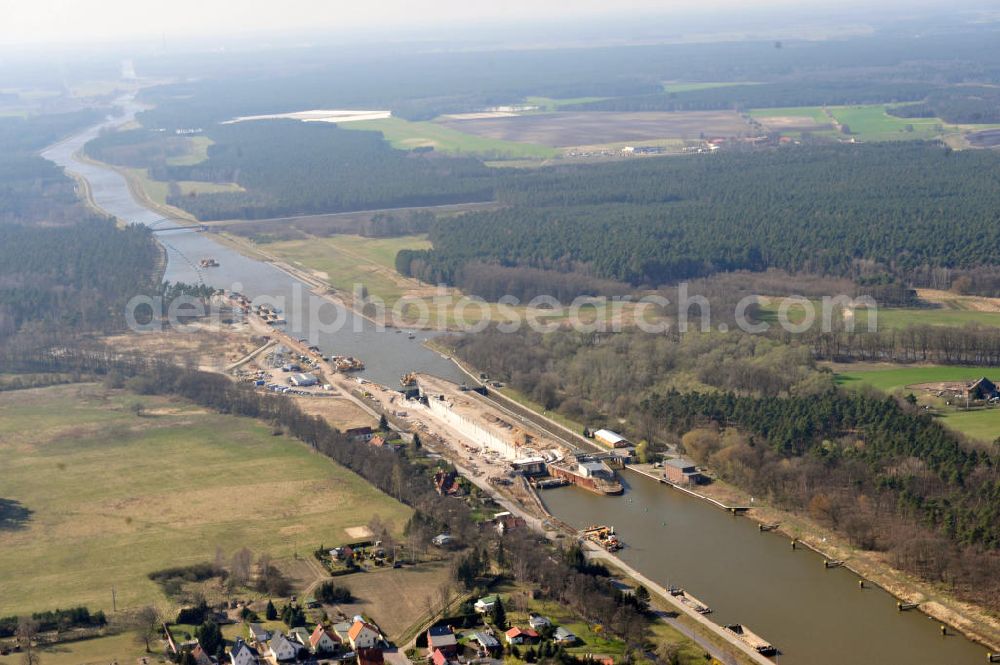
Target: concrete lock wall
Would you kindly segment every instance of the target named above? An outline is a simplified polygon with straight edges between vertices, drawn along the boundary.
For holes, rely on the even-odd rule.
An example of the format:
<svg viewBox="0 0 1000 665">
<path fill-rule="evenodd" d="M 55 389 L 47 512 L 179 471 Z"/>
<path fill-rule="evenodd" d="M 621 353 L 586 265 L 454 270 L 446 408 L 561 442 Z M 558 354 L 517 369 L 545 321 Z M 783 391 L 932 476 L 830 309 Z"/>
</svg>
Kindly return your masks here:
<svg viewBox="0 0 1000 665">
<path fill-rule="evenodd" d="M 511 442 L 461 414 L 457 413 L 444 401 L 431 399 L 428 403 L 432 413 L 446 422 L 473 442 L 501 454 L 508 460 L 515 460 L 518 456 L 517 447 Z"/>
</svg>

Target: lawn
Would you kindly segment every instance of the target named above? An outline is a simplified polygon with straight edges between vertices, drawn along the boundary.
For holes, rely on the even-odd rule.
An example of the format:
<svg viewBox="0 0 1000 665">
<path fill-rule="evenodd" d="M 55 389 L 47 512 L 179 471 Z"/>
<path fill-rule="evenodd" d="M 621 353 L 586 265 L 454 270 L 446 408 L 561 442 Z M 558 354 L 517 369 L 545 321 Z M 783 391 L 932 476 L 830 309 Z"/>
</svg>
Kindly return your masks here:
<svg viewBox="0 0 1000 665">
<path fill-rule="evenodd" d="M 410 150 L 417 148 L 430 147 L 437 151 L 456 154 L 468 154 L 496 158 L 533 158 L 542 159 L 556 156 L 556 151 L 546 146 L 493 139 L 466 133 L 434 122 L 413 122 L 394 117 L 385 119 L 357 121 L 338 125 L 344 129 L 380 132 L 391 145 L 399 149 Z"/>
<path fill-rule="evenodd" d="M 887 393 L 910 392 L 908 387 L 917 384 L 941 382 L 953 382 L 973 380 L 985 376 L 995 381 L 1000 381 L 1000 369 L 993 367 L 944 366 L 935 365 L 913 366 L 887 366 L 845 371 L 837 374 L 837 383 L 848 388 L 873 387 Z M 932 407 L 932 412 L 940 417 L 944 425 L 977 440 L 989 443 L 1000 437 L 1000 407 L 963 409 L 947 404 L 948 398 L 937 397 L 934 391 L 913 389 L 919 404 Z"/>
<path fill-rule="evenodd" d="M 218 547 L 229 555 L 243 546 L 278 559 L 348 539 L 345 528 L 364 525 L 376 513 L 400 530 L 411 511 L 366 483 L 363 479 L 310 450 L 302 443 L 272 434 L 270 427 L 254 420 L 210 413 L 184 402 L 107 390 L 97 384 L 76 385 L 0 393 L 0 455 L 6 461 L 0 468 L 0 495 L 17 501 L 32 512 L 24 527 L 0 532 L 0 616 L 81 604 L 111 611 L 111 587 L 115 587 L 119 609 L 152 602 L 166 604 L 160 589 L 146 577 L 150 571 L 212 560 Z M 145 411 L 140 417 L 132 407 L 140 399 Z"/>
</svg>

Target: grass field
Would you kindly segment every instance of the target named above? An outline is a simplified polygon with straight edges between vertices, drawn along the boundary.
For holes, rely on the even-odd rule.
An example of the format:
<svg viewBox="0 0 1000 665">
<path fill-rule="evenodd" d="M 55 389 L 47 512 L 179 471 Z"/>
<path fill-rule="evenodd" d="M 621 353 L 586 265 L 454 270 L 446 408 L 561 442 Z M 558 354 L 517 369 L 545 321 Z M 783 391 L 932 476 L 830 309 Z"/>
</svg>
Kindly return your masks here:
<svg viewBox="0 0 1000 665">
<path fill-rule="evenodd" d="M 422 147 L 431 147 L 437 151 L 456 154 L 467 154 L 497 158 L 528 158 L 543 159 L 553 157 L 557 154 L 553 149 L 542 145 L 501 140 L 470 134 L 437 122 L 412 122 L 396 117 L 383 119 L 358 121 L 340 124 L 343 129 L 380 132 L 391 145 L 399 149 L 410 150 Z"/>
<path fill-rule="evenodd" d="M 963 326 L 969 324 L 976 324 L 986 326 L 1000 326 L 1000 312 L 952 308 L 948 306 L 934 307 L 894 308 L 881 308 L 877 309 L 876 322 L 879 330 L 888 329 L 901 329 L 915 325 L 950 326 Z M 773 325 L 778 325 L 779 299 L 772 299 L 760 307 L 759 319 Z M 868 323 L 868 310 L 860 308 L 855 310 L 855 330 L 866 331 Z M 803 321 L 805 316 L 804 307 L 796 304 L 788 309 L 788 319 L 793 325 Z M 817 299 L 811 299 L 816 316 L 816 324 L 820 325 L 822 314 L 822 303 Z"/>
<path fill-rule="evenodd" d="M 1000 370 L 994 367 L 932 366 L 888 366 L 845 371 L 837 374 L 837 383 L 848 388 L 859 388 L 863 386 L 870 386 L 887 393 L 910 392 L 910 386 L 927 383 L 968 381 L 985 376 L 1000 382 Z M 1000 408 L 984 408 L 965 410 L 946 405 L 946 399 L 936 397 L 934 393 L 918 389 L 912 389 L 921 405 L 930 405 L 945 425 L 972 438 L 988 443 L 1000 436 Z"/>
<path fill-rule="evenodd" d="M 750 115 L 764 124 L 777 130 L 792 129 L 790 119 L 801 118 L 816 126 L 814 133 L 870 141 L 901 140 L 924 140 L 959 131 L 958 127 L 948 125 L 938 118 L 898 118 L 887 113 L 885 104 L 854 106 L 808 107 L 764 108 L 750 110 Z M 830 126 L 833 120 L 849 128 L 850 134 L 838 132 Z M 810 129 L 795 127 L 795 131 Z"/>
<path fill-rule="evenodd" d="M 468 304 L 463 311 L 458 305 L 464 297 L 460 291 L 450 287 L 443 289 L 401 275 L 395 271 L 395 257 L 399 250 L 406 248 L 423 249 L 431 246 L 425 235 L 377 239 L 348 235 L 334 235 L 307 239 L 269 242 L 265 246 L 267 254 L 309 271 L 338 291 L 343 298 L 350 300 L 356 284 L 363 284 L 371 298 L 381 298 L 389 314 L 398 301 L 405 297 L 399 308 L 402 318 L 395 318 L 395 325 L 402 326 L 420 324 L 421 309 L 425 307 L 432 327 L 460 328 L 463 319 L 468 327 L 477 324 L 485 313 L 492 322 L 510 321 L 512 316 L 523 317 L 527 309 L 524 304 L 509 309 L 496 303 Z M 648 320 L 655 321 L 655 316 L 632 304 L 627 304 L 621 308 L 622 326 L 631 325 L 640 313 Z M 546 322 L 558 323 L 568 321 L 571 310 L 567 307 L 560 313 L 539 312 Z M 597 315 L 593 308 L 585 307 L 579 313 L 581 322 L 592 323 Z"/>
<path fill-rule="evenodd" d="M 198 164 L 208 159 L 208 149 L 214 142 L 206 136 L 193 136 L 186 139 L 189 151 L 185 154 L 169 158 L 166 160 L 169 165 L 182 166 Z"/>
<path fill-rule="evenodd" d="M 873 141 L 927 139 L 939 136 L 948 131 L 956 131 L 957 128 L 947 126 L 939 118 L 900 118 L 887 114 L 885 105 L 866 105 L 866 106 L 832 107 L 830 111 L 838 122 L 850 128 L 850 135 L 862 140 Z"/>
<path fill-rule="evenodd" d="M 144 655 L 144 646 L 137 644 L 134 633 L 125 633 L 116 635 L 54 645 L 41 649 L 41 662 L 45 665 L 105 665 L 116 662 L 123 664 L 136 662 L 137 658 Z M 22 654 L 14 653 L 7 656 L 0 656 L 0 665 L 22 665 Z M 158 662 L 155 657 L 150 657 L 150 663 Z"/>
<path fill-rule="evenodd" d="M 116 587 L 119 608 L 164 601 L 161 591 L 146 575 L 163 568 L 213 560 L 217 546 L 229 554 L 242 547 L 279 558 L 348 539 L 345 528 L 364 525 L 376 513 L 400 530 L 411 511 L 370 486 L 361 478 L 313 452 L 297 441 L 273 436 L 269 427 L 254 420 L 210 413 L 183 402 L 105 390 L 101 385 L 78 385 L 0 393 L 0 459 L 0 494 L 33 511 L 23 528 L 0 532 L 0 616 L 81 604 L 97 609 L 111 610 L 111 585 Z M 147 412 L 139 417 L 131 407 L 139 399 Z"/>
<path fill-rule="evenodd" d="M 149 197 L 155 202 L 161 205 L 167 205 L 167 199 L 169 191 L 169 183 L 151 178 L 146 169 L 132 168 L 122 169 L 127 171 L 138 183 Z M 198 181 L 178 181 L 177 184 L 183 196 L 191 195 L 245 191 L 242 187 L 235 183 L 217 183 Z"/>
<path fill-rule="evenodd" d="M 425 235 L 406 236 L 384 239 L 376 239 L 347 235 L 337 235 L 328 237 L 270 243 L 266 246 L 268 252 L 317 272 L 335 289 L 350 295 L 355 284 L 363 283 L 371 295 L 381 297 L 390 307 L 408 291 L 407 280 L 395 272 L 394 262 L 396 254 L 402 249 L 426 249 L 432 247 Z"/>
</svg>

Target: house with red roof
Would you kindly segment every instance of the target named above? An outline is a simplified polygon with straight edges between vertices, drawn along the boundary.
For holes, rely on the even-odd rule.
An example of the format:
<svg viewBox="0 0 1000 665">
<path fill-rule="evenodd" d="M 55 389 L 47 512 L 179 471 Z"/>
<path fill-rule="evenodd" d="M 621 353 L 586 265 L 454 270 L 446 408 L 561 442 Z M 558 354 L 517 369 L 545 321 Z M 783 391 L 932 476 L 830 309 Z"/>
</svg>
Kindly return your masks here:
<svg viewBox="0 0 1000 665">
<path fill-rule="evenodd" d="M 514 626 L 505 633 L 506 642 L 513 645 L 518 644 L 533 643 L 538 639 L 539 635 L 537 632 L 531 629 L 522 629 L 516 626 Z"/>
<path fill-rule="evenodd" d="M 309 643 L 313 653 L 334 653 L 338 651 L 341 645 L 341 639 L 335 634 L 328 631 L 322 624 L 318 624 L 309 638 Z"/>
</svg>

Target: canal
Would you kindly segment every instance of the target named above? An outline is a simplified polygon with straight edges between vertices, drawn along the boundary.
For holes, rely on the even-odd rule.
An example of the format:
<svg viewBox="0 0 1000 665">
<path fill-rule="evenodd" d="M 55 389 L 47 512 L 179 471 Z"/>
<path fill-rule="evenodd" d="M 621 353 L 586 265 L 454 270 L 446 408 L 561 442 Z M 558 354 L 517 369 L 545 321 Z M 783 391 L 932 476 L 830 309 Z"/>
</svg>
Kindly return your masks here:
<svg viewBox="0 0 1000 665">
<path fill-rule="evenodd" d="M 156 234 L 167 253 L 166 281 L 194 284 L 201 282 L 217 288 L 238 291 L 252 298 L 266 298 L 277 305 L 288 322 L 286 330 L 295 337 L 305 338 L 318 345 L 326 355 L 346 355 L 361 358 L 367 366 L 361 375 L 384 385 L 397 386 L 400 375 L 412 371 L 427 373 L 458 382 L 464 381 L 465 377 L 452 362 L 420 343 L 435 334 L 418 330 L 415 339 L 393 329 L 377 330 L 374 324 L 325 298 L 314 295 L 304 283 L 268 263 L 252 259 L 213 239 L 211 234 L 185 230 L 169 230 Z M 72 137 L 47 149 L 42 155 L 85 179 L 89 183 L 92 199 L 102 209 L 126 222 L 143 224 L 155 228 L 176 226 L 134 199 L 123 176 L 116 171 L 77 160 L 75 154 L 104 128 L 124 123 L 132 119 L 139 108 L 123 99 L 126 113 Z M 213 257 L 221 264 L 216 268 L 201 269 L 199 265 L 200 259 Z"/>
<path fill-rule="evenodd" d="M 984 662 L 986 649 L 951 631 L 948 637 L 941 636 L 939 623 L 916 611 L 897 612 L 895 597 L 870 585 L 859 589 L 858 577 L 844 568 L 824 569 L 822 557 L 802 547 L 792 551 L 789 540 L 773 533 L 761 533 L 753 520 L 733 516 L 719 508 L 632 471 L 622 473 L 627 492 L 621 497 L 603 497 L 572 486 L 540 492 L 543 501 L 552 514 L 580 529 L 593 523 L 613 525 L 627 547 L 618 553 L 621 559 L 659 584 L 681 586 L 714 610 L 708 617 L 719 624 L 742 623 L 781 650 L 776 662 L 792 665 L 953 665 Z"/>
<path fill-rule="evenodd" d="M 937 623 L 918 612 L 897 613 L 893 597 L 877 589 L 859 589 L 856 576 L 843 569 L 824 570 L 820 556 L 803 549 L 792 551 L 786 538 L 759 533 L 755 524 L 631 472 L 625 472 L 626 495 L 620 498 L 601 497 L 573 487 L 544 491 L 541 496 L 552 513 L 578 528 L 595 523 L 613 524 L 627 545 L 620 558 L 664 586 L 680 585 L 715 609 L 710 618 L 720 623 L 742 622 L 783 651 L 777 661 L 791 665 L 953 665 L 984 662 L 985 649 L 959 636 L 942 637 Z M 282 299 L 284 314 L 297 336 L 309 338 L 314 332 L 323 353 L 357 356 L 366 362 L 365 377 L 392 387 L 403 372 L 420 371 L 458 382 L 466 379 L 453 363 L 419 343 L 433 334 L 420 332 L 414 341 L 390 329 L 385 331 L 311 293 L 306 285 L 270 264 L 251 259 L 212 239 L 211 234 L 188 231 L 165 231 L 157 234 L 169 256 L 165 279 L 240 291 L 248 296 Z M 83 132 L 46 150 L 42 155 L 87 180 L 95 204 L 124 221 L 154 226 L 162 223 L 160 215 L 134 200 L 123 177 L 113 170 L 78 161 L 74 155 L 104 127 L 128 122 L 138 109 L 125 100 L 126 114 Z M 347 323 L 335 332 L 319 332 L 311 321 L 314 316 L 327 324 L 342 315 Z M 202 257 L 216 257 L 221 267 L 201 270 L 197 264 Z"/>
</svg>

